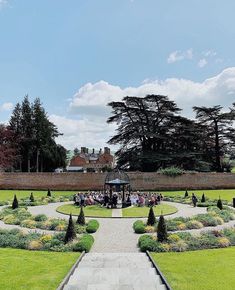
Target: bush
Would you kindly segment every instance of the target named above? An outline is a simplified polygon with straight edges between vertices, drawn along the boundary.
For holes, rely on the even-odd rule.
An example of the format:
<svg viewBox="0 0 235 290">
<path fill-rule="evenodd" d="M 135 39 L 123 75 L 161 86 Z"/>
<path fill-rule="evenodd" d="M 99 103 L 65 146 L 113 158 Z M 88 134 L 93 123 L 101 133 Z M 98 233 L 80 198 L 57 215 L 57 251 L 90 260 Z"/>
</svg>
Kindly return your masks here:
<svg viewBox="0 0 235 290">
<path fill-rule="evenodd" d="M 185 192 L 184 198 L 187 198 L 189 195 L 187 189 Z"/>
<path fill-rule="evenodd" d="M 206 200 L 205 201 L 205 196 L 203 192 L 202 196 L 201 201 L 203 204 Z"/>
<path fill-rule="evenodd" d="M 4 223 L 6 224 L 19 225 L 20 223 L 19 219 L 18 219 L 12 214 L 8 214 L 10 215 L 6 215 L 3 220 Z"/>
<path fill-rule="evenodd" d="M 135 221 L 133 225 L 133 230 L 134 228 L 135 233 L 140 234 L 146 233 L 145 232 L 145 225 L 143 221 L 139 220 Z"/>
<path fill-rule="evenodd" d="M 72 250 L 76 252 L 78 251 L 79 252 L 85 251 L 86 253 L 89 252 L 94 242 L 94 240 L 93 236 L 88 234 L 85 234 L 79 239 L 80 240 L 72 245 Z"/>
<path fill-rule="evenodd" d="M 145 228 L 145 232 L 148 233 L 153 233 L 155 231 L 155 227 L 153 226 L 146 226 Z"/>
<path fill-rule="evenodd" d="M 46 221 L 47 220 L 47 216 L 44 214 L 39 214 L 35 216 L 34 219 L 34 220 L 39 222 L 42 221 Z"/>
<path fill-rule="evenodd" d="M 157 238 L 159 242 L 162 242 L 167 240 L 167 228 L 164 217 L 163 215 L 160 215 L 157 227 Z"/>
<path fill-rule="evenodd" d="M 194 217 L 195 219 L 196 220 L 202 223 L 203 225 L 203 226 L 207 227 L 208 226 L 217 226 L 218 224 L 216 218 L 208 214 L 200 214 Z"/>
<path fill-rule="evenodd" d="M 185 230 L 186 228 L 186 224 L 184 223 L 180 223 L 177 227 L 178 230 Z"/>
<path fill-rule="evenodd" d="M 85 225 L 85 217 L 83 209 L 83 206 L 81 206 L 79 216 L 78 214 L 77 222 L 76 223 L 80 225 Z"/>
<path fill-rule="evenodd" d="M 31 241 L 28 245 L 28 249 L 31 250 L 41 250 L 43 248 L 43 244 L 42 243 L 40 240 L 35 240 Z"/>
<path fill-rule="evenodd" d="M 220 197 L 217 202 L 217 206 L 221 211 L 223 208 L 222 199 L 221 201 Z"/>
<path fill-rule="evenodd" d="M 90 220 L 87 225 L 86 229 L 87 233 L 94 233 L 98 230 L 99 226 L 99 224 L 97 220 Z"/>
<path fill-rule="evenodd" d="M 174 243 L 179 241 L 180 239 L 179 235 L 177 234 L 172 234 L 168 236 L 168 239 L 169 243 Z"/>
<path fill-rule="evenodd" d="M 191 220 L 186 223 L 186 227 L 189 229 L 199 229 L 203 228 L 203 224 L 200 222 L 196 220 Z"/>
<path fill-rule="evenodd" d="M 171 167 L 163 169 L 162 169 L 159 171 L 160 173 L 171 177 L 175 177 L 183 174 L 184 171 L 181 169 L 177 167 Z"/>
<path fill-rule="evenodd" d="M 175 252 L 183 252 L 187 250 L 188 246 L 186 242 L 182 240 L 180 240 L 176 242 L 171 244 L 170 247 L 171 250 Z"/>
<path fill-rule="evenodd" d="M 148 226 L 152 226 L 156 223 L 156 219 L 153 209 L 153 208 L 151 205 L 149 212 L 147 223 Z"/>
<path fill-rule="evenodd" d="M 224 237 L 219 237 L 221 238 L 218 238 L 219 247 L 225 248 L 223 247 L 229 247 L 230 246 L 230 242 L 228 238 Z"/>
<path fill-rule="evenodd" d="M 45 244 L 51 241 L 52 239 L 52 235 L 46 234 L 48 235 L 43 235 L 40 239 L 40 241 L 44 244 Z"/>
<path fill-rule="evenodd" d="M 32 192 L 31 192 L 30 196 L 29 200 L 30 198 L 30 202 L 35 202 L 34 196 Z"/>
<path fill-rule="evenodd" d="M 26 219 L 27 220 L 23 220 L 20 225 L 23 227 L 30 228 L 31 229 L 35 229 L 36 227 L 36 222 L 34 220 Z"/>
<path fill-rule="evenodd" d="M 12 205 L 12 209 L 15 209 L 19 207 L 18 202 L 18 200 L 15 194 L 14 197 Z"/>
<path fill-rule="evenodd" d="M 66 233 L 64 240 L 65 244 L 71 241 L 76 238 L 76 234 L 74 225 L 72 217 L 72 216 L 70 213 L 69 221 Z"/>
</svg>

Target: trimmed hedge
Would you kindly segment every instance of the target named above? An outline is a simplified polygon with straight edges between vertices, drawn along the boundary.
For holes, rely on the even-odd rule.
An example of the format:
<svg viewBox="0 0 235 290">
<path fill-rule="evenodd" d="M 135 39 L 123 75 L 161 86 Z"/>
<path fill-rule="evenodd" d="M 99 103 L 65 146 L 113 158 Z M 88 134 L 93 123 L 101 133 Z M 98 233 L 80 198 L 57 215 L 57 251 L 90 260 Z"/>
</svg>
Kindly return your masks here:
<svg viewBox="0 0 235 290">
<path fill-rule="evenodd" d="M 142 234 L 146 232 L 145 227 L 145 225 L 143 221 L 139 220 L 138 220 L 136 221 L 135 221 L 133 225 L 133 230 L 134 228 L 135 233 L 140 234 Z"/>
<path fill-rule="evenodd" d="M 78 242 L 74 243 L 72 248 L 74 252 L 75 251 L 81 252 L 84 251 L 87 252 L 85 253 L 89 252 L 94 242 L 94 240 L 93 236 L 88 234 L 84 234 L 79 240 Z"/>
<path fill-rule="evenodd" d="M 90 220 L 87 225 L 86 229 L 87 233 L 94 233 L 98 230 L 99 226 L 99 224 L 97 220 Z"/>
</svg>

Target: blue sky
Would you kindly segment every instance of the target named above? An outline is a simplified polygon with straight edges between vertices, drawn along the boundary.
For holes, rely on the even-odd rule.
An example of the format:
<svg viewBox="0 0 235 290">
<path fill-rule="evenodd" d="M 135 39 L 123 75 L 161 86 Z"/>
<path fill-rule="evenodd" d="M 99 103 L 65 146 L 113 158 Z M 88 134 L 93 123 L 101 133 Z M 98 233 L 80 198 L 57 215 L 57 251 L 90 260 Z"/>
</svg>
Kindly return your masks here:
<svg viewBox="0 0 235 290">
<path fill-rule="evenodd" d="M 205 101 L 206 106 L 216 103 L 227 105 L 235 98 L 235 53 L 235 30 L 234 21 L 235 1 L 229 0 L 180 0 L 176 1 L 168 0 L 163 1 L 151 0 L 67 0 L 0 0 L 0 120 L 4 122 L 8 119 L 12 105 L 21 100 L 28 93 L 31 99 L 40 96 L 51 118 L 65 134 L 60 143 L 70 148 L 83 145 L 92 146 L 95 134 L 95 147 L 103 146 L 108 137 L 112 135 L 114 127 L 107 127 L 104 120 L 108 114 L 107 108 L 103 109 L 107 101 L 120 98 L 127 93 L 143 94 L 148 92 L 165 93 L 176 100 L 188 115 L 190 106 Z M 147 88 L 142 84 L 148 84 Z M 196 94 L 197 89 L 201 92 Z M 208 78 L 210 83 L 208 88 Z"/>
</svg>

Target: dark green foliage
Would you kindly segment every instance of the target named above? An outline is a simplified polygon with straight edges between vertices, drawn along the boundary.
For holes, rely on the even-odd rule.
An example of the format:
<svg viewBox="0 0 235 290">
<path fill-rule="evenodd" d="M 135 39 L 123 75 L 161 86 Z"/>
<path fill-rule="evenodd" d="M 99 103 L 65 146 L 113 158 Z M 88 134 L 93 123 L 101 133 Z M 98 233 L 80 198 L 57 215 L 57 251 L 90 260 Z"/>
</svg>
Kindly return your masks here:
<svg viewBox="0 0 235 290">
<path fill-rule="evenodd" d="M 138 243 L 139 246 L 141 251 L 144 252 L 148 251 L 153 252 L 165 252 L 164 247 L 162 247 L 161 243 L 157 242 L 158 241 L 153 240 L 152 236 L 146 235 L 144 235 L 139 238 Z"/>
<path fill-rule="evenodd" d="M 217 202 L 217 206 L 221 211 L 223 208 L 222 199 L 221 201 L 220 197 Z"/>
<path fill-rule="evenodd" d="M 89 221 L 86 228 L 87 233 L 93 233 L 97 231 L 99 227 L 99 224 L 97 220 L 89 220 Z"/>
<path fill-rule="evenodd" d="M 14 197 L 12 205 L 12 209 L 16 209 L 20 206 L 18 204 L 18 200 L 15 194 Z"/>
<path fill-rule="evenodd" d="M 138 221 L 135 221 L 133 225 L 133 230 L 134 228 L 135 233 L 140 234 L 142 234 L 146 232 L 145 229 L 145 225 L 143 221 L 139 220 L 136 220 Z"/>
<path fill-rule="evenodd" d="M 186 189 L 184 197 L 187 198 L 189 195 L 187 190 Z"/>
<path fill-rule="evenodd" d="M 72 249 L 73 251 L 77 251 L 80 252 L 85 251 L 86 253 L 89 252 L 94 242 L 94 240 L 93 236 L 88 234 L 84 234 L 79 240 L 78 242 L 74 244 Z"/>
<path fill-rule="evenodd" d="M 30 198 L 30 202 L 34 202 L 35 201 L 33 193 L 31 192 L 30 196 L 29 200 Z"/>
<path fill-rule="evenodd" d="M 148 218 L 147 223 L 148 226 L 152 226 L 156 223 L 156 219 L 153 209 L 153 207 L 150 207 Z"/>
<path fill-rule="evenodd" d="M 82 205 L 80 211 L 80 212 L 78 216 L 77 221 L 76 223 L 80 225 L 85 225 L 85 217 Z"/>
<path fill-rule="evenodd" d="M 166 241 L 167 239 L 167 228 L 164 217 L 163 215 L 160 215 L 157 227 L 157 240 L 160 242 Z"/>
<path fill-rule="evenodd" d="M 202 196 L 201 201 L 203 204 L 206 200 L 205 199 L 205 194 L 203 192 Z"/>
<path fill-rule="evenodd" d="M 72 217 L 72 216 L 70 213 L 69 221 L 66 233 L 64 240 L 65 243 L 67 243 L 71 241 L 76 238 L 76 233 Z"/>
<path fill-rule="evenodd" d="M 39 214 L 35 216 L 34 219 L 35 221 L 42 222 L 47 220 L 47 216 L 44 214 Z"/>
<path fill-rule="evenodd" d="M 47 196 L 50 197 L 52 196 L 51 193 L 50 189 L 48 189 Z"/>
</svg>

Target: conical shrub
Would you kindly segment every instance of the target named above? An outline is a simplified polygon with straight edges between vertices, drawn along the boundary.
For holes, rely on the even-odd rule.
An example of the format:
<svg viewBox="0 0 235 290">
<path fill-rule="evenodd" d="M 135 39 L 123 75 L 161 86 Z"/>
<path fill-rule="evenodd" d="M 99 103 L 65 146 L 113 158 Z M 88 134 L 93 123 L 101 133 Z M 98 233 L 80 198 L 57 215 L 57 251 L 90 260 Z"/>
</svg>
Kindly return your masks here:
<svg viewBox="0 0 235 290">
<path fill-rule="evenodd" d="M 68 226 L 66 232 L 65 238 L 64 240 L 65 244 L 71 241 L 76 238 L 76 233 L 73 220 L 72 217 L 72 215 L 70 214 Z"/>
<path fill-rule="evenodd" d="M 50 197 L 51 197 L 51 193 L 50 189 L 48 189 L 47 196 Z"/>
<path fill-rule="evenodd" d="M 19 207 L 18 202 L 18 200 L 15 194 L 14 197 L 12 204 L 12 209 L 15 209 Z"/>
<path fill-rule="evenodd" d="M 184 197 L 187 198 L 189 195 L 187 190 L 186 189 Z"/>
<path fill-rule="evenodd" d="M 78 216 L 77 221 L 76 223 L 80 225 L 85 225 L 85 217 L 82 205 L 80 211 L 80 212 Z"/>
<path fill-rule="evenodd" d="M 164 217 L 163 215 L 160 215 L 157 227 L 157 240 L 160 242 L 166 241 L 167 239 L 167 228 Z"/>
<path fill-rule="evenodd" d="M 35 201 L 33 193 L 31 192 L 30 196 L 29 200 L 30 198 L 30 202 L 34 202 Z"/>
<path fill-rule="evenodd" d="M 156 223 L 156 219 L 153 208 L 151 205 L 149 212 L 147 223 L 148 226 L 152 226 Z"/>
<path fill-rule="evenodd" d="M 202 196 L 201 201 L 203 204 L 206 200 L 205 199 L 205 194 L 203 192 Z"/>
<path fill-rule="evenodd" d="M 217 202 L 217 206 L 221 211 L 223 208 L 222 199 L 221 201 L 220 196 Z"/>
</svg>

